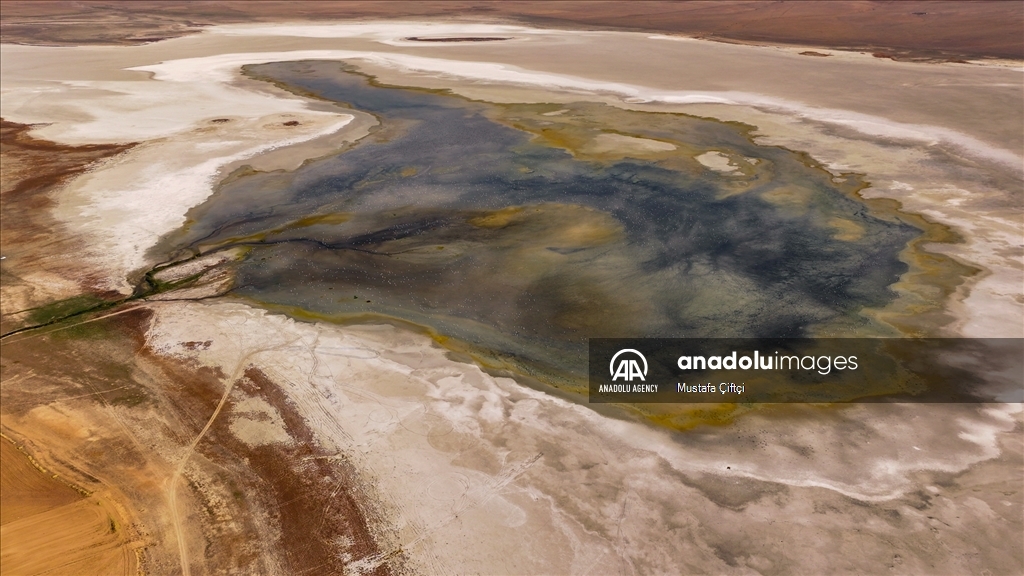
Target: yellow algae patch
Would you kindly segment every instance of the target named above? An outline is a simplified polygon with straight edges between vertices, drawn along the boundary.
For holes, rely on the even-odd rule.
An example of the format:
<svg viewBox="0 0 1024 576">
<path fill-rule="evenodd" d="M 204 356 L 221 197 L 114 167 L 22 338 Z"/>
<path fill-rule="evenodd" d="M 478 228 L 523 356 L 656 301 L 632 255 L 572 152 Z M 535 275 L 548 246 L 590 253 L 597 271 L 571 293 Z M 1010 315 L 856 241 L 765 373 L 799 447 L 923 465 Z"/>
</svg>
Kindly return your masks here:
<svg viewBox="0 0 1024 576">
<path fill-rule="evenodd" d="M 493 120 L 508 126 L 534 135 L 536 141 L 548 146 L 565 150 L 578 158 L 595 161 L 606 162 L 630 157 L 658 161 L 665 161 L 680 155 L 688 158 L 699 151 L 685 142 L 666 137 L 662 131 L 656 136 L 650 134 L 649 114 L 622 110 L 601 104 L 575 103 L 565 108 L 551 110 L 551 105 L 500 105 L 491 111 Z M 664 115 L 658 119 L 686 123 L 691 120 L 677 115 Z"/>
<path fill-rule="evenodd" d="M 509 225 L 517 216 L 523 212 L 524 207 L 507 207 L 481 216 L 469 219 L 468 221 L 471 225 L 482 228 L 502 228 Z"/>
<path fill-rule="evenodd" d="M 797 186 L 782 186 L 762 194 L 761 198 L 779 207 L 783 208 L 794 209 L 797 214 L 802 214 L 806 212 L 811 196 L 811 192 Z"/>
<path fill-rule="evenodd" d="M 316 225 L 329 225 L 347 223 L 351 218 L 351 214 L 347 213 L 328 213 L 330 214 L 315 215 L 302 218 L 281 227 L 274 229 L 274 231 L 282 231 L 286 229 L 305 227 Z"/>
<path fill-rule="evenodd" d="M 402 177 L 410 177 L 416 175 L 418 172 L 418 168 L 409 166 L 404 168 L 399 172 Z"/>
<path fill-rule="evenodd" d="M 608 226 L 608 223 L 595 219 L 585 221 L 575 222 L 553 234 L 552 240 L 563 246 L 594 246 L 607 243 L 616 240 L 620 237 L 619 230 Z"/>
<path fill-rule="evenodd" d="M 865 231 L 863 226 L 853 221 L 837 217 L 833 217 L 828 222 L 829 226 L 833 228 L 835 232 L 832 237 L 837 240 L 850 242 L 860 240 L 863 236 Z"/>
<path fill-rule="evenodd" d="M 732 403 L 722 403 L 720 404 L 656 404 L 616 405 L 639 414 L 649 421 L 660 426 L 681 431 L 690 430 L 703 425 L 726 425 L 731 423 L 742 414 L 750 411 L 750 407 Z"/>
<path fill-rule="evenodd" d="M 320 225 L 341 225 L 351 220 L 352 214 L 343 212 L 338 212 L 304 217 L 260 233 L 243 236 L 232 237 L 214 244 L 200 246 L 203 252 L 210 252 L 222 246 L 231 244 L 254 243 L 265 241 L 268 237 L 294 229 L 310 227 Z"/>
<path fill-rule="evenodd" d="M 579 248 L 605 244 L 622 238 L 622 228 L 620 223 L 608 214 L 591 208 L 577 205 L 551 203 L 528 207 L 520 206 L 508 207 L 468 219 L 468 223 L 478 228 L 499 229 L 515 224 L 525 226 L 523 233 L 511 238 L 518 247 L 542 246 L 546 248 Z"/>
<path fill-rule="evenodd" d="M 874 213 L 886 216 L 892 215 L 924 231 L 922 235 L 911 242 L 900 254 L 900 259 L 910 267 L 890 289 L 900 296 L 881 309 L 867 309 L 863 311 L 865 315 L 892 326 L 905 335 L 920 337 L 934 335 L 934 326 L 943 326 L 953 319 L 944 305 L 967 279 L 979 273 L 981 269 L 963 263 L 945 254 L 925 250 L 928 244 L 956 244 L 964 241 L 952 228 L 930 221 L 922 216 L 903 212 L 899 203 L 889 199 L 866 199 L 865 203 L 872 207 Z"/>
</svg>

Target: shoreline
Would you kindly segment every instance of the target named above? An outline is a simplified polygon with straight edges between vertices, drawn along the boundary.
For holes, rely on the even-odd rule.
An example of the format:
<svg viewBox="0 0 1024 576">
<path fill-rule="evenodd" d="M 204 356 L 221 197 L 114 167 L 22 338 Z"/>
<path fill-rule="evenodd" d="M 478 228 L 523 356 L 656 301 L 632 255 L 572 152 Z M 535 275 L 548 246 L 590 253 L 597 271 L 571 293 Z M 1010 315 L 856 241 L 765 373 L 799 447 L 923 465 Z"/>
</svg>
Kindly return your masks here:
<svg viewBox="0 0 1024 576">
<path fill-rule="evenodd" d="M 610 82 L 489 62 L 464 61 L 465 55 L 494 53 L 491 46 L 448 44 L 435 51 L 435 45 L 415 50 L 421 52 L 448 54 L 446 58 L 397 53 L 394 46 L 384 50 L 394 36 L 400 38 L 440 28 L 436 25 L 404 23 L 405 28 L 394 30 L 387 27 L 403 23 L 324 24 L 300 29 L 308 37 L 301 39 L 288 35 L 301 33 L 294 25 L 233 26 L 211 29 L 183 41 L 195 40 L 205 52 L 228 40 L 240 41 L 252 34 L 270 34 L 272 40 L 290 43 L 329 40 L 371 42 L 376 50 L 297 50 L 230 54 L 166 60 L 156 64 L 128 66 L 125 73 L 145 73 L 150 80 L 133 82 L 73 81 L 69 84 L 72 93 L 79 87 L 138 89 L 141 98 L 152 99 L 155 90 L 170 91 L 178 100 L 195 91 L 221 98 L 223 102 L 242 94 L 252 102 L 251 110 L 277 110 L 285 116 L 294 115 L 318 126 L 313 132 L 302 126 L 303 137 L 278 140 L 277 146 L 297 145 L 296 153 L 303 155 L 301 141 L 324 139 L 342 129 L 342 124 L 326 125 L 325 121 L 332 117 L 342 119 L 339 112 L 316 111 L 308 99 L 292 96 L 268 86 L 254 92 L 251 88 L 240 91 L 240 67 L 245 64 L 282 59 L 348 59 L 360 62 L 360 67 L 387 80 L 398 73 L 404 85 L 443 86 L 471 98 L 487 99 L 505 91 L 514 99 L 528 95 L 532 99 L 558 99 L 587 94 L 582 97 L 636 110 L 672 111 L 711 116 L 723 121 L 738 120 L 757 127 L 758 141 L 807 152 L 835 173 L 854 171 L 865 173 L 867 181 L 876 181 L 876 165 L 849 166 L 847 159 L 829 159 L 837 147 L 831 143 L 824 149 L 814 142 L 853 130 L 840 145 L 849 150 L 844 156 L 863 156 L 867 150 L 882 150 L 893 141 L 914 142 L 925 150 L 942 150 L 955 156 L 967 155 L 997 163 L 1018 188 L 1024 177 L 1013 173 L 1020 160 L 1015 152 L 980 141 L 976 137 L 940 126 L 926 126 L 849 111 L 796 102 L 775 96 L 724 90 L 665 90 L 628 82 Z M 215 173 L 226 165 L 236 169 L 276 144 L 262 144 L 222 151 L 224 160 L 209 166 L 210 175 L 199 178 L 210 184 L 183 185 L 178 208 L 172 208 L 155 227 L 152 222 L 132 224 L 118 240 L 104 242 L 97 250 L 97 262 L 110 262 L 124 279 L 146 267 L 142 254 L 115 256 L 126 244 L 152 245 L 154 240 L 144 240 L 140 230 L 148 228 L 147 236 L 152 239 L 179 227 L 183 220 L 169 212 L 181 213 L 210 194 Z M 118 199 L 125 193 L 116 193 L 107 201 L 98 201 L 111 193 L 96 191 L 124 185 L 136 170 L 131 159 L 107 170 L 94 170 L 94 180 L 79 179 L 64 190 L 63 220 L 81 226 L 83 213 L 98 225 L 117 234 L 117 222 L 127 216 Z M 138 165 L 159 165 L 153 154 L 176 139 L 188 147 L 205 140 L 215 147 L 230 132 L 186 134 L 200 117 L 218 114 L 213 108 L 198 116 L 195 111 L 175 125 L 161 128 L 162 132 L 139 132 L 114 138 L 143 142 L 135 152 Z M 984 244 L 998 243 L 1013 245 L 1012 237 L 986 239 L 985 234 L 996 234 L 966 221 L 962 209 L 958 218 L 949 214 L 949 208 L 931 201 L 915 206 L 916 195 L 891 188 L 886 192 L 876 187 L 866 190 L 865 197 L 889 196 L 902 202 L 905 210 L 923 215 L 966 234 L 970 242 L 981 236 Z M 990 298 L 1013 301 L 1005 291 L 1018 271 L 1011 265 L 983 258 L 969 246 L 946 248 L 942 251 L 988 271 L 996 278 L 984 274 L 972 283 L 983 286 Z M 91 129 L 67 120 L 34 130 L 34 135 L 64 142 L 111 140 L 105 134 L 109 120 L 94 116 Z M 516 50 L 552 42 L 566 47 L 596 38 L 620 37 L 631 42 L 651 40 L 626 33 L 573 32 L 563 37 L 553 30 L 536 30 Z M 5 90 L 4 99 L 13 104 L 12 121 L 34 121 L 44 116 L 37 97 L 27 115 L 24 100 L 18 96 L 23 82 L 15 81 L 13 89 Z M 952 304 L 949 308 L 960 316 L 956 325 L 970 329 L 972 335 L 978 336 L 976 324 L 963 314 L 992 308 L 989 304 L 979 306 Z M 1024 307 L 1014 303 L 1012 316 L 1000 319 L 996 335 L 1017 335 L 1021 330 L 1015 325 L 1018 315 L 1024 323 Z M 522 35 L 521 27 L 475 25 L 465 33 L 512 32 Z M 175 169 L 169 166 L 150 188 L 162 188 L 172 181 L 180 187 Z M 883 71 L 889 67 L 927 69 L 929 65 L 873 61 L 871 68 Z M 107 118 L 123 104 L 100 98 L 94 103 Z M 716 50 L 705 41 L 661 42 L 665 45 L 697 46 L 700 51 Z M 775 49 L 744 48 L 738 57 L 763 53 L 770 60 Z M 795 142 L 778 133 L 819 124 L 803 130 Z M 1003 217 L 997 228 L 1007 231 L 1022 227 Z M 148 197 L 147 186 L 136 186 L 129 196 Z M 153 146 L 145 141 L 164 138 L 177 134 L 146 155 Z M 106 287 L 124 293 L 129 285 L 122 282 Z M 29 53 L 17 48 L 7 59 Z M 459 28 L 455 24 L 442 29 L 452 34 Z M 303 160 L 291 152 L 292 166 Z M 770 129 L 764 126 L 763 118 L 775 124 Z M 323 154 L 326 150 L 307 154 L 306 158 Z M 360 38 L 345 38 L 345 34 L 358 34 Z M 199 154 L 209 158 L 210 148 Z M 136 48 L 116 48 L 124 53 Z M 821 60 L 795 56 L 787 56 L 804 60 Z M 70 56 L 69 49 L 57 49 Z M 288 168 L 284 164 L 268 168 Z M 779 132 L 780 120 L 786 124 Z M 162 52 L 163 59 L 172 52 Z"/>
</svg>

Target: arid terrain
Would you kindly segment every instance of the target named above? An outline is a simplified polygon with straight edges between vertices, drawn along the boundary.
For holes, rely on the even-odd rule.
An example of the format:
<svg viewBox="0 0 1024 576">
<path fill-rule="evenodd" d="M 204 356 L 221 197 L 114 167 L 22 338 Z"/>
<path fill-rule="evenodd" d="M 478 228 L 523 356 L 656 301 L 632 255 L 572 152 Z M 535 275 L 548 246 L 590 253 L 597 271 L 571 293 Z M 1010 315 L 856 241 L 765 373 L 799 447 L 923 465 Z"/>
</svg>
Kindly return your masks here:
<svg viewBox="0 0 1024 576">
<path fill-rule="evenodd" d="M 413 2 L 397 1 L 300 2 L 262 1 L 256 4 L 236 1 L 162 2 L 141 1 L 128 3 L 104 1 L 79 2 L 58 0 L 46 2 L 6 2 L 2 30 L 6 42 L 57 45 L 148 42 L 194 33 L 206 26 L 216 24 L 302 20 L 405 18 L 443 21 L 455 17 L 481 21 L 508 20 L 549 27 L 632 30 L 660 32 L 724 41 L 815 46 L 873 52 L 884 58 L 919 59 L 1024 58 L 1020 37 L 1024 17 L 1013 0 L 973 1 L 970 6 L 952 0 L 915 0 L 896 2 L 837 0 L 826 2 L 782 2 L 751 0 L 630 1 L 626 2 L 586 1 L 478 1 L 466 0 Z"/>
<path fill-rule="evenodd" d="M 623 240 L 642 226 L 616 212 L 586 205 L 560 189 L 513 201 L 538 170 L 550 178 L 578 170 L 595 190 L 606 180 L 654 189 L 642 173 L 669 174 L 738 211 L 756 194 L 781 215 L 815 228 L 835 255 L 876 241 L 867 230 L 903 238 L 889 257 L 898 274 L 838 313 L 810 324 L 811 335 L 1024 339 L 1024 39 L 1024 9 L 1016 2 L 468 2 L 427 2 L 4 2 L 1 18 L 0 325 L 0 562 L 6 574 L 790 574 L 794 573 L 1017 574 L 1024 570 L 1024 416 L 1019 400 L 948 404 L 921 403 L 625 406 L 588 404 L 584 393 L 489 343 L 517 343 L 519 326 L 600 329 L 598 318 L 638 326 L 676 276 L 639 276 L 655 259 Z M 693 298 L 693 317 L 722 324 L 795 306 L 747 277 L 727 276 Z M 464 312 L 474 306 L 539 318 L 496 331 Z M 468 254 L 484 262 L 461 285 L 432 280 Z M 495 141 L 444 148 L 467 135 L 442 133 L 462 119 Z M 358 272 L 302 278 L 322 262 L 343 262 Z M 463 207 L 450 188 L 509 199 Z M 396 304 L 408 293 L 432 304 L 412 313 Z M 991 382 L 1019 382 L 1019 375 L 991 372 Z M 389 265 L 406 274 L 365 278 Z M 697 263 L 688 275 L 721 273 Z M 426 232 L 402 237 L 411 221 Z"/>
</svg>

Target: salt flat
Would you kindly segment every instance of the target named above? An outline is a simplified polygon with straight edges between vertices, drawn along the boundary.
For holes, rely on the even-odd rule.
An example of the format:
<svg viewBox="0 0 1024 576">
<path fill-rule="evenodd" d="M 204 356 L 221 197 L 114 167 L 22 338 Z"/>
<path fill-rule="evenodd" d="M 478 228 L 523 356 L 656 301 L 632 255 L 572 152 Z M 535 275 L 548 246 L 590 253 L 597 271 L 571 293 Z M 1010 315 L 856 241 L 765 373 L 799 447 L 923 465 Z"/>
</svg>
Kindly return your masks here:
<svg viewBox="0 0 1024 576">
<path fill-rule="evenodd" d="M 241 525 L 229 492 L 219 486 L 213 443 L 201 436 L 221 422 L 247 446 L 295 446 L 282 414 L 287 405 L 303 416 L 319 460 L 336 456 L 353 464 L 358 491 L 380 514 L 370 518 L 379 551 L 349 560 L 357 573 L 387 568 L 429 573 L 634 573 L 667 572 L 760 573 L 875 572 L 888 563 L 906 572 L 1013 572 L 1021 566 L 1020 405 L 867 405 L 838 408 L 780 407 L 741 416 L 728 426 L 673 433 L 635 421 L 624 413 L 599 413 L 453 359 L 427 337 L 389 326 L 338 326 L 296 321 L 237 302 L 140 304 L 151 316 L 143 333 L 133 336 L 138 352 L 218 383 L 212 399 L 179 422 L 155 409 L 134 420 L 128 407 L 64 398 L 43 409 L 4 413 L 4 426 L 29 436 L 35 430 L 69 461 L 90 441 L 132 438 L 123 451 L 156 446 L 134 471 L 114 475 L 134 500 L 130 510 L 153 534 L 149 552 L 165 568 L 216 567 L 200 551 L 217 538 L 196 519 L 205 504 Z M 130 47 L 0 47 L 0 102 L 5 120 L 38 125 L 32 135 L 64 144 L 140 143 L 75 178 L 54 195 L 53 213 L 67 230 L 85 239 L 81 255 L 101 288 L 129 293 L 140 275 L 160 260 L 150 249 L 166 234 L 186 224 L 186 212 L 210 196 L 219 180 L 246 163 L 284 171 L 363 136 L 373 120 L 240 76 L 244 64 L 302 59 L 345 60 L 389 84 L 449 89 L 471 98 L 499 102 L 600 102 L 637 110 L 687 113 L 754 125 L 759 142 L 805 152 L 836 175 L 859 171 L 871 184 L 862 195 L 897 199 L 906 210 L 952 228 L 965 241 L 932 247 L 980 271 L 955 289 L 944 310 L 905 330 L 912 335 L 1023 336 L 1024 330 L 1022 71 L 1006 66 L 901 63 L 842 52 L 825 59 L 802 56 L 794 49 L 742 46 L 633 33 L 542 30 L 503 25 L 445 25 L 389 22 L 333 25 L 222 26 L 188 37 Z M 233 396 L 247 367 L 257 367 L 287 398 L 277 406 Z M 184 385 L 122 360 L 157 406 L 171 406 Z M 920 287 L 910 272 L 894 286 L 901 308 L 876 311 L 881 321 L 907 314 Z M 5 378 L 5 404 L 34 395 L 37 376 L 26 370 Z M 409 37 L 458 34 L 512 37 L 487 43 L 415 43 Z M 54 414 L 92 424 L 82 439 L 54 424 Z M 272 543 L 281 537 L 269 520 L 256 531 Z M 618 140 L 614 145 L 666 150 L 664 146 Z M 26 346 L 32 336 L 17 335 L 5 342 Z M 147 424 L 163 417 L 167 432 Z"/>
</svg>

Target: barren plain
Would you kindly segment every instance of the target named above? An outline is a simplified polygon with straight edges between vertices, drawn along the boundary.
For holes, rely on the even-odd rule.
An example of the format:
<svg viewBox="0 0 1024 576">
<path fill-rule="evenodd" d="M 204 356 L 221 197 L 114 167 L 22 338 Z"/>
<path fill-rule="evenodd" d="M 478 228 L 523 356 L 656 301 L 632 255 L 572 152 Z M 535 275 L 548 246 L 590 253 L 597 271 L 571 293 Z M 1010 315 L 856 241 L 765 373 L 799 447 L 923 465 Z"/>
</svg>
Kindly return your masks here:
<svg viewBox="0 0 1024 576">
<path fill-rule="evenodd" d="M 1024 414 L 1019 403 L 681 406 L 670 417 L 629 407 L 593 408 L 578 394 L 478 352 L 449 326 L 371 310 L 338 318 L 245 292 L 263 244 L 294 229 L 331 230 L 360 223 L 358 209 L 316 212 L 295 221 L 274 195 L 231 196 L 232 191 L 281 188 L 370 145 L 383 152 L 426 121 L 402 118 L 259 74 L 272 72 L 321 81 L 327 68 L 441 102 L 445 110 L 473 110 L 569 163 L 657 162 L 699 181 L 721 182 L 721 198 L 741 198 L 791 165 L 884 225 L 917 232 L 895 256 L 901 268 L 880 304 L 857 304 L 839 320 L 814 324 L 817 335 L 862 335 L 1024 338 L 1024 86 L 1020 61 L 905 62 L 818 46 L 818 58 L 797 47 L 730 44 L 658 33 L 548 29 L 513 23 L 384 21 L 278 22 L 209 26 L 195 34 L 138 45 L 0 45 L 3 118 L 2 405 L 3 573 L 101 572 L 170 574 L 257 573 L 573 573 L 827 573 L 1016 574 L 1024 568 Z M 604 213 L 561 201 L 537 205 L 531 221 L 513 207 L 482 207 L 464 218 L 480 235 L 526 221 L 509 261 L 514 279 L 569 262 L 577 250 L 615 246 L 626 233 Z M 358 189 L 395 182 L 374 210 L 397 211 L 447 197 L 415 180 L 444 166 L 413 166 L 365 178 Z M 803 214 L 815 207 L 798 179 L 766 196 L 779 210 Z M 408 250 L 414 266 L 474 249 L 469 243 L 448 242 Z M 862 225 L 850 218 L 830 218 L 830 243 L 869 242 Z M 267 223 L 256 236 L 230 219 L 216 220 L 244 204 Z M 655 135 L 642 123 L 677 116 L 693 136 Z M 634 265 L 625 252 L 600 261 L 620 271 Z M 712 145 L 699 137 L 735 130 L 735 142 Z M 478 284 L 442 286 L 446 295 L 483 289 Z M 551 324 L 583 325 L 587 318 L 552 315 Z M 330 192 L 296 185 L 298 199 Z M 395 108 L 421 106 L 396 94 Z M 525 157 L 534 150 L 517 140 L 512 148 Z M 719 310 L 710 295 L 693 306 Z"/>
</svg>

